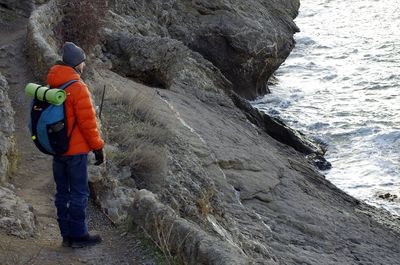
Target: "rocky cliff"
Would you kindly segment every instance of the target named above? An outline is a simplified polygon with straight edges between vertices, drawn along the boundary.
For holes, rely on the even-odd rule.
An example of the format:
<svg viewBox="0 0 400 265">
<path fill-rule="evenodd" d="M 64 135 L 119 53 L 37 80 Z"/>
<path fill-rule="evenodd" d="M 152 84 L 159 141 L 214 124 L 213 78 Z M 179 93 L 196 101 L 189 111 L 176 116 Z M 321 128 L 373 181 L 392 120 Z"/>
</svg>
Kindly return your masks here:
<svg viewBox="0 0 400 265">
<path fill-rule="evenodd" d="M 232 88 L 239 94 L 247 98 L 254 98 L 268 92 L 267 81 L 271 75 L 287 57 L 294 46 L 293 34 L 299 30 L 292 20 L 297 14 L 299 6 L 299 0 L 271 1 L 241 1 L 237 0 L 225 1 L 191 1 L 193 2 L 169 0 L 170 1 L 113 1 L 113 12 L 120 19 L 118 25 L 120 31 L 151 37 L 157 36 L 177 40 L 191 50 L 199 53 L 204 58 L 215 65 L 232 84 Z M 139 69 L 131 75 L 153 82 L 158 80 L 150 75 L 158 75 L 145 69 Z"/>
<path fill-rule="evenodd" d="M 107 89 L 103 121 L 103 129 L 110 145 L 107 149 L 108 160 L 107 171 L 92 186 L 95 196 L 106 211 L 117 219 L 130 208 L 133 222 L 145 229 L 164 251 L 190 264 L 396 264 L 400 258 L 398 238 L 399 234 L 399 220 L 368 206 L 344 193 L 329 182 L 310 164 L 299 147 L 283 144 L 278 131 L 271 131 L 265 120 L 238 95 L 250 98 L 266 93 L 266 80 L 287 56 L 294 45 L 292 34 L 298 30 L 292 20 L 297 14 L 299 4 L 296 0 L 208 1 L 133 1 L 115 0 L 111 2 L 104 34 L 104 43 L 96 48 L 90 62 L 91 68 L 86 74 L 86 80 L 95 95 L 101 95 L 101 90 L 105 84 Z M 57 41 L 51 31 L 62 18 L 58 1 L 51 1 L 34 12 L 30 20 L 28 44 L 32 64 L 37 65 L 37 76 L 44 76 L 46 69 L 58 56 Z"/>
</svg>

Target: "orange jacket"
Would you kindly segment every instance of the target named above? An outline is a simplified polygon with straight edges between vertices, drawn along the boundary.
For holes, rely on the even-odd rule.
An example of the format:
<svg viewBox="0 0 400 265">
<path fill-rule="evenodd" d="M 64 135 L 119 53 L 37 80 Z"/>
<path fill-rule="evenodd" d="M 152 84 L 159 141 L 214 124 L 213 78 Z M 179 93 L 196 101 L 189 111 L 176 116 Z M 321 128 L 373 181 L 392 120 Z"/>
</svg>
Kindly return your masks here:
<svg viewBox="0 0 400 265">
<path fill-rule="evenodd" d="M 75 121 L 77 122 L 73 130 L 71 137 L 68 151 L 64 155 L 86 154 L 92 150 L 97 150 L 103 148 L 104 144 L 103 140 L 101 138 L 97 127 L 95 111 L 90 98 L 90 93 L 86 85 L 80 79 L 80 75 L 72 68 L 66 65 L 56 64 L 50 70 L 47 77 L 47 83 L 52 87 L 57 88 L 71 80 L 79 80 L 65 89 L 67 96 L 65 103 L 65 109 L 69 136 Z"/>
</svg>

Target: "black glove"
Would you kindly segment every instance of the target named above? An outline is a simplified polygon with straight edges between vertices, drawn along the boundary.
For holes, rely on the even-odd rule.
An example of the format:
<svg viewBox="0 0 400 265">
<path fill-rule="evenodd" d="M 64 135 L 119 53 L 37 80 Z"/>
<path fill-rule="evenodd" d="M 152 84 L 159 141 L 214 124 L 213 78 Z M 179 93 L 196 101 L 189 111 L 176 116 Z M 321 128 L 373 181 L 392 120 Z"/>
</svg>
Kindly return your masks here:
<svg viewBox="0 0 400 265">
<path fill-rule="evenodd" d="M 104 156 L 103 149 L 98 149 L 100 150 L 94 150 L 93 152 L 95 156 L 96 161 L 94 165 L 99 166 L 97 165 L 101 165 L 104 161 Z"/>
</svg>

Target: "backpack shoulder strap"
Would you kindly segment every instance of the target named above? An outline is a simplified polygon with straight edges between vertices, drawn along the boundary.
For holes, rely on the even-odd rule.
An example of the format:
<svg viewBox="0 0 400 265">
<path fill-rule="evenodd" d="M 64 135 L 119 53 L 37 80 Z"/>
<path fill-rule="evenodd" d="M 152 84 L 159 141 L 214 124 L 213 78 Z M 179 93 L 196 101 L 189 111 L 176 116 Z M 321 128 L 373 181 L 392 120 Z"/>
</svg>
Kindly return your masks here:
<svg viewBox="0 0 400 265">
<path fill-rule="evenodd" d="M 79 80 L 71 80 L 66 83 L 60 86 L 59 89 L 65 90 L 67 87 L 76 82 L 79 82 Z M 70 141 L 71 137 L 76 125 L 77 121 L 76 118 L 75 120 L 72 127 L 70 134 L 68 136 L 68 141 Z"/>
<path fill-rule="evenodd" d="M 64 90 L 69 86 L 74 83 L 79 81 L 77 80 L 71 80 L 67 82 L 60 86 L 59 89 Z M 43 101 L 46 101 L 46 95 L 49 90 L 48 88 L 47 90 L 45 90 L 43 97 Z M 36 99 L 37 92 L 40 87 L 38 87 L 35 92 L 35 97 Z M 43 87 L 42 85 L 41 87 Z M 52 88 L 51 86 L 50 88 Z"/>
<path fill-rule="evenodd" d="M 63 89 L 65 89 L 72 84 L 76 82 L 79 82 L 79 80 L 71 80 L 67 82 L 60 86 L 59 89 L 65 90 Z"/>
</svg>

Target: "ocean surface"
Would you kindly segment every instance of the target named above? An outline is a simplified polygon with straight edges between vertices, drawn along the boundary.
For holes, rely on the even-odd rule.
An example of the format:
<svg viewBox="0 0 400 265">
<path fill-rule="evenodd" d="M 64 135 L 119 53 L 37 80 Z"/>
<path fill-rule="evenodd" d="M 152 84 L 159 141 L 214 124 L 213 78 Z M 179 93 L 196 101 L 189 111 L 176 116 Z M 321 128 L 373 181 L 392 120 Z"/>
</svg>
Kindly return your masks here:
<svg viewBox="0 0 400 265">
<path fill-rule="evenodd" d="M 301 30 L 295 37 L 297 44 L 293 52 L 276 73 L 276 81 L 269 85 L 272 93 L 254 102 L 255 106 L 269 114 L 282 119 L 290 126 L 303 132 L 307 135 L 327 144 L 328 151 L 326 157 L 333 165 L 332 169 L 324 173 L 330 181 L 348 193 L 373 205 L 384 208 L 395 214 L 400 215 L 400 59 L 400 0 L 302 0 L 300 13 L 296 21 Z M 388 193 L 399 196 L 392 201 L 382 199 L 378 196 Z"/>
</svg>

